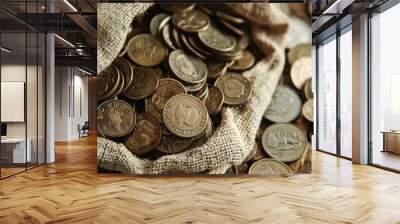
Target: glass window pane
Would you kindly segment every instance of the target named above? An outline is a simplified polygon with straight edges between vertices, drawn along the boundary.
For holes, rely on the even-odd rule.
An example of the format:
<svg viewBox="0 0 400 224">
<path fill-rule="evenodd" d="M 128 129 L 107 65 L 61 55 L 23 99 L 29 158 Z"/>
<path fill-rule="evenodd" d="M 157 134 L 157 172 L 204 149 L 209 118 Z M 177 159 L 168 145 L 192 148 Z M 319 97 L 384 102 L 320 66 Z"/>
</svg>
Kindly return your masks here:
<svg viewBox="0 0 400 224">
<path fill-rule="evenodd" d="M 341 137 L 341 155 L 347 157 L 352 158 L 352 34 L 351 30 L 341 35 L 340 40 L 340 70 L 341 68 L 340 77 L 340 109 L 341 133 L 340 131 Z"/>
<path fill-rule="evenodd" d="M 333 40 L 329 42 L 319 46 L 318 51 L 318 119 L 318 149 L 325 151 L 332 153 L 336 153 L 336 40 L 334 37 Z"/>
<path fill-rule="evenodd" d="M 400 69 L 398 57 L 398 53 L 400 50 L 400 46 L 398 41 L 400 38 L 400 34 L 397 29 L 393 29 L 393 27 L 398 27 L 398 21 L 400 21 L 400 5 L 397 5 L 392 8 L 380 14 L 374 15 L 371 20 L 372 32 L 372 52 L 371 97 L 371 119 L 372 123 L 371 127 L 372 139 L 372 163 L 393 169 L 400 170 L 400 132 L 400 110 L 399 100 L 400 90 Z M 385 139 L 383 132 L 388 132 Z"/>
</svg>

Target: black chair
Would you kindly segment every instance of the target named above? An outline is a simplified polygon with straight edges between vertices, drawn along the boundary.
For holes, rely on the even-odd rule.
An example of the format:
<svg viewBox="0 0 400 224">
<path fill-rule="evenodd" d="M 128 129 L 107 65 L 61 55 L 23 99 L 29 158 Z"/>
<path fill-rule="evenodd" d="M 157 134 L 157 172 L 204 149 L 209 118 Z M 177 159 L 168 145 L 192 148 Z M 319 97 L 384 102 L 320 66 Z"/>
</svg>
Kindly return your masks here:
<svg viewBox="0 0 400 224">
<path fill-rule="evenodd" d="M 90 136 L 89 135 L 90 124 L 89 121 L 85 121 L 84 125 L 82 126 L 78 125 L 79 138 L 84 137 Z"/>
</svg>

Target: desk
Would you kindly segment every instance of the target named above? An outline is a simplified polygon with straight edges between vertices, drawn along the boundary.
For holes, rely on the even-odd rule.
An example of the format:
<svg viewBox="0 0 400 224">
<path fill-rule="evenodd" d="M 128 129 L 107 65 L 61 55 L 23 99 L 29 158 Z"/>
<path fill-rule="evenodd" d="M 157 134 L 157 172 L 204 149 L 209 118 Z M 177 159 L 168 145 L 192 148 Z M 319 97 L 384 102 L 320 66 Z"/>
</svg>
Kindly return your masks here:
<svg viewBox="0 0 400 224">
<path fill-rule="evenodd" d="M 400 131 L 385 131 L 380 133 L 384 134 L 383 135 L 383 152 L 390 152 L 398 154 L 400 154 Z"/>
<path fill-rule="evenodd" d="M 28 143 L 26 149 L 26 153 L 25 150 L 25 138 L 4 138 L 6 139 L 1 139 L 1 150 L 2 150 L 1 154 L 2 158 L 0 159 L 4 159 L 6 164 L 7 163 L 22 163 L 31 162 L 31 145 L 32 143 L 30 138 L 27 138 L 26 141 Z"/>
</svg>

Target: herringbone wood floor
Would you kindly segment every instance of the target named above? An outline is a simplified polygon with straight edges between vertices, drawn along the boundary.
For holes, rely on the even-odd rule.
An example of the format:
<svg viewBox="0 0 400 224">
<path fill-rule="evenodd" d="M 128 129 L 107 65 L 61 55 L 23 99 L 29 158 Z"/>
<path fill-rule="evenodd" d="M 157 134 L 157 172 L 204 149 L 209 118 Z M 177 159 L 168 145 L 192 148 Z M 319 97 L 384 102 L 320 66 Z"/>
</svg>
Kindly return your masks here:
<svg viewBox="0 0 400 224">
<path fill-rule="evenodd" d="M 180 178 L 172 177 L 155 178 L 145 177 L 131 177 L 119 174 L 96 174 L 96 145 L 93 137 L 81 141 L 57 145 L 57 163 L 43 166 L 19 175 L 0 181 L 0 223 L 170 223 L 174 224 L 183 223 L 319 223 L 371 223 L 375 224 L 400 223 L 400 175 L 375 168 L 366 166 L 353 165 L 348 161 L 317 152 L 313 154 L 313 175 L 299 175 L 289 178 L 267 177 L 238 177 L 234 178 L 218 177 L 184 177 Z"/>
</svg>

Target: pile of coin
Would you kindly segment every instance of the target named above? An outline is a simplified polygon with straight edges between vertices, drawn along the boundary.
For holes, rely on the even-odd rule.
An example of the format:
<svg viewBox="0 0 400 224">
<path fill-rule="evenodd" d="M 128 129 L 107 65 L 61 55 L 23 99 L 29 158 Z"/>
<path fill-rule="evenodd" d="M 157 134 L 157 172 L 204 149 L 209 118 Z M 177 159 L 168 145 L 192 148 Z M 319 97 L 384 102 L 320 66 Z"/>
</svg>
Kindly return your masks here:
<svg viewBox="0 0 400 224">
<path fill-rule="evenodd" d="M 252 68 L 260 57 L 250 42 L 248 26 L 249 22 L 222 5 L 213 6 L 189 4 L 169 5 L 154 5 L 142 18 L 134 21 L 124 48 L 117 59 L 106 69 L 97 75 L 98 91 L 97 128 L 99 135 L 124 144 L 129 151 L 138 156 L 150 159 L 156 159 L 163 155 L 178 153 L 204 144 L 219 124 L 220 118 L 219 113 L 223 105 L 234 106 L 245 104 L 251 96 L 252 89 L 250 81 L 239 72 Z M 292 93 L 293 102 L 296 106 L 296 112 L 278 111 L 288 109 L 281 105 L 273 106 L 266 114 L 267 118 L 274 122 L 292 122 L 301 110 L 297 107 L 302 104 L 300 99 L 295 98 L 296 93 Z M 305 61 L 291 66 L 299 75 L 292 75 L 297 85 L 303 86 Z M 284 87 L 279 87 L 275 97 L 277 102 L 285 101 L 286 93 L 291 91 Z M 257 155 L 257 149 L 243 163 L 253 164 Z M 295 63 L 304 59 L 293 52 Z M 273 158 L 276 152 L 268 148 L 266 152 Z M 251 173 L 261 168 L 250 168 Z M 274 113 L 289 115 L 280 117 Z M 291 142 L 290 135 L 286 142 Z M 271 139 L 279 137 L 274 135 Z"/>
</svg>

